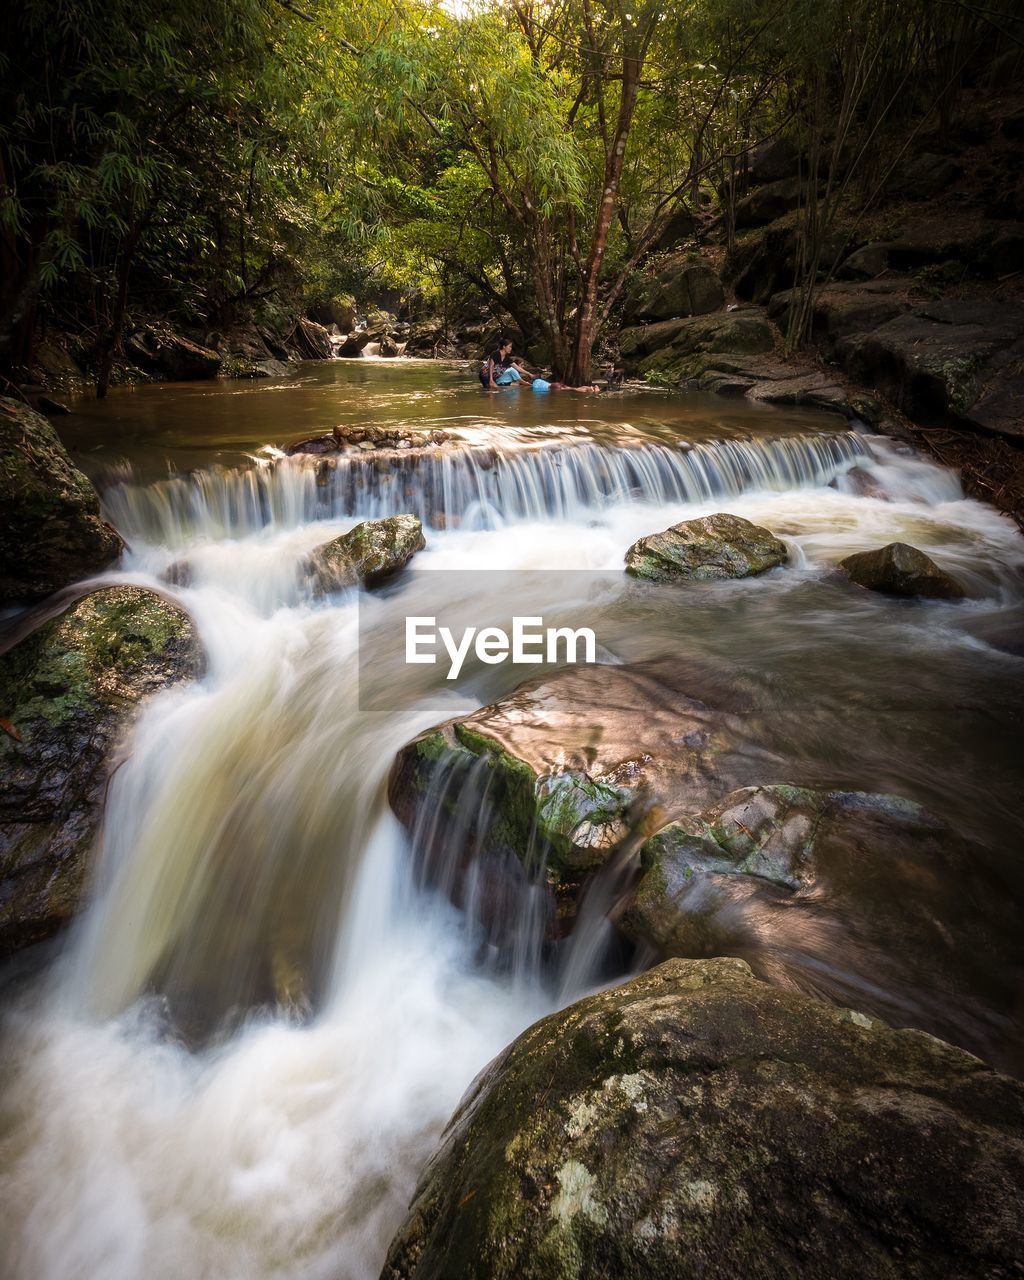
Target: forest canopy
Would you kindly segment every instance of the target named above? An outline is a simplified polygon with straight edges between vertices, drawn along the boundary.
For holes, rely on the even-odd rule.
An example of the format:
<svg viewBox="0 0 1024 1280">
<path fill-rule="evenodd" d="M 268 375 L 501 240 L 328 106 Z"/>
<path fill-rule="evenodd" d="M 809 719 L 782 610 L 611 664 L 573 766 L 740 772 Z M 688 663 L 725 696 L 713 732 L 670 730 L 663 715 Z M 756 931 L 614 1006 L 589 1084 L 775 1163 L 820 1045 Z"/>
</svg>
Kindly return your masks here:
<svg viewBox="0 0 1024 1280">
<path fill-rule="evenodd" d="M 389 288 L 447 310 L 471 293 L 527 337 L 561 376 L 586 381 L 595 346 L 647 256 L 661 245 L 718 231 L 729 246 L 746 166 L 756 147 L 784 138 L 800 153 L 801 278 L 808 300 L 790 316 L 790 341 L 799 343 L 808 324 L 810 296 L 838 210 L 868 207 L 924 118 L 948 125 L 965 75 L 980 61 L 1021 44 L 1021 23 L 1006 0 L 979 7 L 953 0 L 705 0 L 387 1 L 345 7 L 326 0 L 27 0 L 11 19 L 2 61 L 3 109 L 0 115 L 0 343 L 6 368 L 27 361 L 42 314 L 87 333 L 101 385 L 130 321 L 140 313 L 172 316 L 205 332 L 220 332 L 244 314 L 286 312 L 350 289 Z"/>
</svg>

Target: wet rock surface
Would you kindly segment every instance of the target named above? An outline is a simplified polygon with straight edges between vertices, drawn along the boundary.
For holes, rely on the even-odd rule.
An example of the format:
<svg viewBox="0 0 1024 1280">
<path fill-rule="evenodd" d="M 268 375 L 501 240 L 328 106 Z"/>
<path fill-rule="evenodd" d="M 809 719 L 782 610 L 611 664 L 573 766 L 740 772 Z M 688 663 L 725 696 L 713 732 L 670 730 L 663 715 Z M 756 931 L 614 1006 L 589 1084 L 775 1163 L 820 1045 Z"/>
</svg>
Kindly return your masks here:
<svg viewBox="0 0 1024 1280">
<path fill-rule="evenodd" d="M 519 686 L 511 695 L 466 717 L 452 720 L 420 736 L 399 752 L 388 786 L 392 810 L 415 836 L 422 858 L 470 858 L 473 849 L 502 860 L 510 853 L 530 874 L 571 881 L 601 865 L 638 830 L 654 831 L 677 814 L 699 810 L 708 798 L 722 795 L 745 782 L 784 775 L 784 763 L 754 743 L 752 732 L 732 710 L 708 705 L 685 692 L 686 674 L 659 663 L 631 667 L 599 665 L 569 667 Z M 449 809 L 461 793 L 469 807 L 463 815 Z M 436 813 L 441 826 L 427 830 Z"/>
<path fill-rule="evenodd" d="M 839 567 L 855 583 L 870 590 L 903 597 L 918 597 L 948 600 L 962 600 L 966 594 L 962 586 L 949 574 L 938 566 L 927 554 L 905 543 L 895 542 L 875 550 L 857 553 L 842 560 Z"/>
<path fill-rule="evenodd" d="M 708 581 L 741 578 L 757 575 L 787 562 L 788 554 L 784 543 L 768 530 L 745 519 L 725 512 L 678 523 L 663 531 L 640 539 L 630 547 L 626 555 L 626 571 L 633 576 L 656 582 Z"/>
<path fill-rule="evenodd" d="M 326 593 L 359 583 L 369 586 L 377 585 L 404 568 L 414 554 L 426 546 L 420 519 L 411 515 L 400 515 L 381 519 L 362 522 L 345 534 L 316 548 L 307 561 L 307 570 L 313 579 L 317 592 Z"/>
<path fill-rule="evenodd" d="M 99 498 L 90 481 L 72 462 L 52 426 L 40 415 L 19 402 L 0 396 L 0 603 L 41 597 L 110 566 L 120 555 L 124 545 L 115 530 L 101 518 Z"/>
<path fill-rule="evenodd" d="M 993 1072 L 973 1057 L 919 1032 L 892 1030 L 877 1020 L 756 981 L 742 960 L 670 961 L 626 984 L 590 997 L 532 1026 L 478 1077 L 451 1122 L 388 1254 L 381 1280 L 576 1280 L 583 1276 L 732 1280 L 738 1276 L 936 1278 L 1012 1275 L 1024 1251 L 1017 1190 L 1024 1172 L 1024 1085 Z"/>
<path fill-rule="evenodd" d="M 82 903 L 91 846 L 100 822 L 106 787 L 114 764 L 113 753 L 134 710 L 145 696 L 199 674 L 203 658 L 193 622 L 181 608 L 145 589 L 118 586 L 94 591 L 0 657 L 0 714 L 7 724 L 0 734 L 0 956 L 54 934 L 75 915 Z"/>
<path fill-rule="evenodd" d="M 618 924 L 629 936 L 652 947 L 656 956 L 741 955 L 761 978 L 865 1009 L 898 1024 L 924 1028 L 993 1059 L 1013 1060 L 1006 1043 L 1024 966 L 1021 948 L 1008 942 L 1017 935 L 1010 893 L 989 868 L 988 855 L 911 801 L 895 796 L 773 785 L 739 790 L 704 811 L 669 824 L 646 841 L 640 851 L 641 878 L 618 911 Z"/>
</svg>

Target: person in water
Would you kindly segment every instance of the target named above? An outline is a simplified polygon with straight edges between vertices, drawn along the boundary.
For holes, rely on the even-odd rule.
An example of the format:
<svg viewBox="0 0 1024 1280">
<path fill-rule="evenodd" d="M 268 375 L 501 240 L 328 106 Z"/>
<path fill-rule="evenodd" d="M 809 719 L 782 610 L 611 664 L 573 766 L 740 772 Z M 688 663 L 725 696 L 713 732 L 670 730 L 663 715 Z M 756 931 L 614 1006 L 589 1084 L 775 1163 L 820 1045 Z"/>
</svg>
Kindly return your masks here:
<svg viewBox="0 0 1024 1280">
<path fill-rule="evenodd" d="M 479 373 L 481 384 L 485 390 L 491 390 L 525 381 L 533 383 L 534 377 L 512 355 L 513 342 L 506 338 L 499 338 L 497 347 L 483 364 Z"/>
<path fill-rule="evenodd" d="M 534 391 L 540 392 L 545 391 L 571 391 L 585 393 L 599 393 L 602 389 L 598 384 L 589 384 L 573 385 L 557 381 L 549 382 L 540 378 L 534 378 L 532 385 Z"/>
</svg>

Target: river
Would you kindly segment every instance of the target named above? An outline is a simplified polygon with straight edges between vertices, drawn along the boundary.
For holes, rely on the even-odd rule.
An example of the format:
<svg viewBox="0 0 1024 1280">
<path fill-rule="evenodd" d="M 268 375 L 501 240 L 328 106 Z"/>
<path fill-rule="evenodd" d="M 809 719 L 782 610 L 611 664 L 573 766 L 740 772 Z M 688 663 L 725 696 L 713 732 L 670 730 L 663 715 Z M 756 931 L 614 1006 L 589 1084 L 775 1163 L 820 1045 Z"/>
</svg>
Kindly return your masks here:
<svg viewBox="0 0 1024 1280">
<path fill-rule="evenodd" d="M 985 868 L 1013 897 L 1021 891 L 1019 778 L 1024 542 L 1013 523 L 963 494 L 955 476 L 892 442 L 849 431 L 838 418 L 714 398 L 631 391 L 595 397 L 513 391 L 485 398 L 466 370 L 416 361 L 311 364 L 281 383 L 163 385 L 114 391 L 105 403 L 76 402 L 61 434 L 99 486 L 130 551 L 114 579 L 155 586 L 172 565 L 188 562 L 187 586 L 169 588 L 195 616 L 209 659 L 203 680 L 151 699 L 133 729 L 131 756 L 110 787 L 93 903 L 40 974 L 11 983 L 5 997 L 0 1143 L 4 1273 L 17 1280 L 364 1279 L 374 1276 L 443 1126 L 474 1075 L 530 1022 L 614 975 L 628 960 L 583 933 L 548 966 L 536 953 L 502 964 L 482 950 L 476 924 L 416 879 L 406 837 L 386 806 L 386 778 L 397 749 L 422 729 L 504 695 L 521 677 L 507 668 L 480 666 L 454 691 L 440 668 L 404 667 L 393 639 L 396 616 L 446 607 L 469 620 L 522 611 L 560 617 L 583 579 L 605 662 L 671 657 L 752 689 L 771 742 L 819 785 L 894 792 L 925 804 L 984 850 Z M 717 509 L 748 517 L 787 540 L 791 564 L 759 579 L 641 597 L 622 590 L 621 558 L 636 537 Z M 908 1025 L 928 1024 L 1009 1066 L 1020 1068 L 1020 1018 L 1006 996 L 1012 939 L 993 936 L 989 957 L 964 956 L 975 977 L 971 1008 L 911 981 L 872 995 Z M 315 600 L 299 568 L 309 550 L 367 517 L 408 510 L 423 516 L 428 543 L 395 588 L 359 602 L 353 592 Z M 962 605 L 895 601 L 839 585 L 831 570 L 842 556 L 898 539 L 925 549 L 971 589 Z M 455 432 L 462 438 L 395 471 L 362 456 L 326 472 L 316 459 L 280 458 L 280 447 L 343 422 Z M 288 1007 L 268 1005 L 254 985 L 254 955 L 277 964 L 284 939 L 312 974 L 306 995 Z M 838 988 L 857 998 L 857 965 L 835 954 Z M 387 694 L 382 710 L 367 703 L 367 684 Z"/>
</svg>

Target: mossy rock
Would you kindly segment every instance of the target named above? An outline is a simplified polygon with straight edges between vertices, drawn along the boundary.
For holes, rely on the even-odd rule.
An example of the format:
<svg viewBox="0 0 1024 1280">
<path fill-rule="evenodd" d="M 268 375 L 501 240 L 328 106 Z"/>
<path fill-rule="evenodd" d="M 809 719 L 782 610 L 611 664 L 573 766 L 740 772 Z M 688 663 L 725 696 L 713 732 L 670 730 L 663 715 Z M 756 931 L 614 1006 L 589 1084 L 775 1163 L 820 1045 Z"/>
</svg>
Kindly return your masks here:
<svg viewBox="0 0 1024 1280">
<path fill-rule="evenodd" d="M 893 1030 L 873 1018 L 758 982 L 741 959 L 668 962 L 630 982 L 581 1001 L 529 1028 L 477 1079 L 453 1118 L 387 1256 L 381 1280 L 736 1280 L 737 1276 L 794 1280 L 945 1280 L 1015 1274 L 1024 1255 L 1024 1221 L 1018 1209 L 1024 1167 L 1024 1086 L 922 1032 Z"/>
<path fill-rule="evenodd" d="M 88 871 L 88 855 L 99 824 L 113 752 L 139 702 L 148 695 L 199 673 L 203 659 L 194 626 L 187 612 L 154 593 L 137 587 L 110 587 L 84 597 L 0 657 L 0 716 L 6 723 L 0 745 L 0 955 L 52 935 L 74 916 L 81 905 Z"/>
<path fill-rule="evenodd" d="M 572 924 L 572 897 L 582 882 L 631 841 L 745 783 L 779 776 L 786 766 L 758 746 L 743 719 L 730 711 L 712 707 L 685 692 L 687 674 L 660 663 L 633 666 L 582 665 L 564 668 L 518 686 L 510 695 L 472 714 L 440 725 L 407 744 L 398 754 L 388 786 L 392 809 L 413 835 L 417 858 L 460 905 L 466 905 L 462 887 L 469 867 L 507 883 L 509 875 L 546 884 L 552 895 L 552 927 L 561 932 Z"/>
<path fill-rule="evenodd" d="M 720 278 L 709 263 L 686 254 L 675 254 L 665 259 L 632 290 L 625 304 L 626 314 L 642 321 L 660 321 L 717 311 L 724 306 L 725 300 Z"/>
<path fill-rule="evenodd" d="M 99 498 L 90 481 L 73 463 L 49 421 L 25 405 L 5 397 L 0 399 L 0 604 L 45 596 L 75 581 L 103 571 L 119 557 L 124 545 L 115 530 L 101 518 Z"/>
<path fill-rule="evenodd" d="M 318 593 L 327 593 L 360 583 L 369 586 L 377 585 L 404 568 L 415 553 L 426 546 L 420 519 L 412 515 L 399 515 L 361 523 L 345 534 L 316 548 L 307 561 L 307 569 Z"/>
<path fill-rule="evenodd" d="M 686 382 L 697 376 L 695 370 L 707 367 L 710 357 L 717 355 L 755 355 L 773 351 L 777 334 L 761 309 L 750 308 L 746 310 L 694 316 L 624 331 L 620 338 L 620 354 L 625 363 L 642 376 L 655 375 L 666 382 Z"/>
<path fill-rule="evenodd" d="M 745 519 L 726 513 L 717 514 L 682 522 L 663 531 L 640 539 L 630 547 L 626 555 L 626 572 L 635 577 L 661 583 L 684 581 L 708 581 L 741 578 L 757 575 L 787 562 L 788 554 L 784 543 L 768 530 Z"/>
<path fill-rule="evenodd" d="M 845 1002 L 856 998 L 862 1007 L 894 1023 L 926 1029 L 1007 1067 L 1020 1068 L 1021 1046 L 1014 1027 L 1024 959 L 1012 896 L 984 849 L 968 841 L 913 801 L 893 795 L 821 790 L 778 784 L 740 789 L 701 812 L 671 822 L 644 843 L 640 851 L 642 876 L 615 914 L 620 929 L 661 958 L 741 953 L 760 977 Z"/>
</svg>

